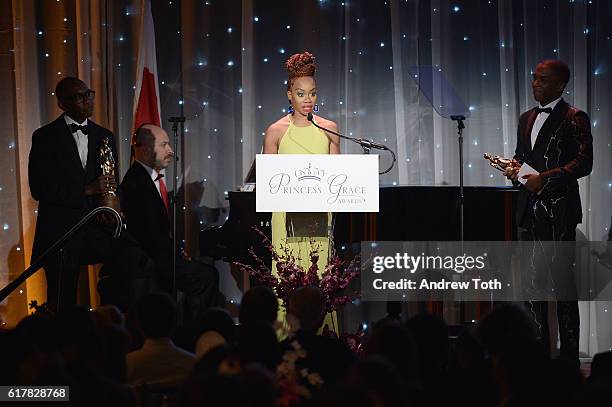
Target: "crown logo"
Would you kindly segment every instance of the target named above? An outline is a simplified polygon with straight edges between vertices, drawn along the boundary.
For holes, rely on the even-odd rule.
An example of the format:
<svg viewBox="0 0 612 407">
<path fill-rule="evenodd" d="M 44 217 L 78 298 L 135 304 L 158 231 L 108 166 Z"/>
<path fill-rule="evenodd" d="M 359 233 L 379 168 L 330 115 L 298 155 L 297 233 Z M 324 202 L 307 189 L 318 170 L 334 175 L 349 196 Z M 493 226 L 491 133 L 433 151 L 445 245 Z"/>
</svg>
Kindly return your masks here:
<svg viewBox="0 0 612 407">
<path fill-rule="evenodd" d="M 307 168 L 295 170 L 295 175 L 298 179 L 298 181 L 308 180 L 312 180 L 321 181 L 322 177 L 325 175 L 325 171 L 321 169 L 314 167 L 313 168 L 310 162 Z"/>
</svg>

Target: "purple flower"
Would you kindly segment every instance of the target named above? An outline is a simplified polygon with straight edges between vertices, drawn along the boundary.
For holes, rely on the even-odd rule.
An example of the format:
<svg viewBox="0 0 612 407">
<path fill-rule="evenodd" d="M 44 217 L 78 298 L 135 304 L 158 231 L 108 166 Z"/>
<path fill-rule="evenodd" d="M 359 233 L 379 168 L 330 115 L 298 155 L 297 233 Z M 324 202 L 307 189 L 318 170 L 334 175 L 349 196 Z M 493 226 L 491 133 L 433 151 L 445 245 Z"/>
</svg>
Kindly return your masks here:
<svg viewBox="0 0 612 407">
<path fill-rule="evenodd" d="M 270 269 L 266 267 L 262 259 L 257 256 L 251 248 L 249 252 L 254 261 L 254 265 L 248 265 L 236 262 L 235 263 L 242 271 L 247 273 L 257 281 L 274 289 L 283 306 L 287 308 L 289 298 L 292 292 L 298 288 L 310 285 L 320 287 L 326 301 L 326 311 L 331 312 L 358 297 L 358 293 L 346 294 L 342 293 L 360 273 L 358 256 L 350 262 L 341 260 L 337 255 L 332 256 L 319 277 L 319 247 L 314 239 L 310 239 L 311 249 L 309 255 L 310 265 L 307 271 L 302 267 L 287 245 L 281 245 L 279 253 L 271 243 L 270 239 L 262 232 L 258 228 L 254 228 L 261 238 L 263 244 L 270 253 L 272 258 L 276 263 L 277 276 L 273 275 Z"/>
</svg>

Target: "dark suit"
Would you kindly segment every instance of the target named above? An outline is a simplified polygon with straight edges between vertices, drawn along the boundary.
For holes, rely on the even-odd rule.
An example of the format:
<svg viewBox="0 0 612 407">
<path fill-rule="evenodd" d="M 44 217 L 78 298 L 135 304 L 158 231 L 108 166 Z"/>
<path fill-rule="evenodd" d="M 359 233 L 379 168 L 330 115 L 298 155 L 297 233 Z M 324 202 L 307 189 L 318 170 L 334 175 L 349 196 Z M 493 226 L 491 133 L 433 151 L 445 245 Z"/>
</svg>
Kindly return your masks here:
<svg viewBox="0 0 612 407">
<path fill-rule="evenodd" d="M 522 227 L 521 239 L 529 241 L 548 241 L 552 242 L 575 241 L 577 224 L 582 222 L 582 213 L 578 183 L 579 178 L 589 175 L 592 169 L 593 157 L 592 138 L 588 114 L 568 105 L 562 98 L 546 120 L 539 132 L 533 148 L 531 144 L 531 132 L 538 113 L 533 109 L 522 114 L 519 121 L 515 159 L 522 163 L 526 163 L 542 174 L 544 179 L 543 189 L 539 195 L 531 194 L 523 187 L 518 198 L 516 214 L 518 225 Z M 562 255 L 553 256 L 549 249 L 545 249 L 536 258 L 535 272 L 541 274 L 544 267 L 552 277 L 553 287 L 557 299 L 557 312 L 561 344 L 561 356 L 575 363 L 578 359 L 579 319 L 576 289 L 573 272 L 574 252 L 566 246 L 559 246 L 564 248 Z M 529 303 L 536 321 L 542 340 L 546 346 L 549 338 L 546 303 L 533 301 Z M 537 249 L 543 245 L 534 245 Z"/>
<path fill-rule="evenodd" d="M 125 175 L 119 189 L 121 203 L 126 219 L 128 231 L 138 242 L 155 264 L 157 285 L 162 291 L 170 292 L 172 288 L 172 280 L 171 269 L 172 265 L 173 247 L 170 218 L 151 175 L 143 165 L 135 161 Z M 215 268 L 196 261 L 187 261 L 181 256 L 177 256 L 177 288 L 191 297 L 199 297 L 201 308 L 217 304 L 218 282 L 218 274 Z"/>
<path fill-rule="evenodd" d="M 63 115 L 57 119 L 35 131 L 33 135 L 28 167 L 30 189 L 33 198 L 39 202 L 32 258 L 36 259 L 58 239 L 97 205 L 99 196 L 85 196 L 85 186 L 101 175 L 99 151 L 104 140 L 108 139 L 114 155 L 116 150 L 113 133 L 88 119 L 88 152 L 86 168 L 82 166 L 76 143 Z M 47 302 L 62 308 L 75 304 L 79 270 L 81 264 L 111 263 L 116 243 L 100 224 L 91 223 L 65 244 L 64 248 L 57 254 L 51 256 L 44 265 L 47 282 Z"/>
<path fill-rule="evenodd" d="M 146 252 L 156 263 L 156 269 L 166 271 L 158 273 L 158 281 L 162 277 L 168 278 L 172 261 L 173 245 L 169 217 L 159 192 L 149 173 L 140 163 L 134 162 L 130 167 L 124 177 L 119 189 L 122 209 L 125 215 L 128 230 Z M 161 283 L 168 292 L 171 288 L 171 281 Z"/>
</svg>

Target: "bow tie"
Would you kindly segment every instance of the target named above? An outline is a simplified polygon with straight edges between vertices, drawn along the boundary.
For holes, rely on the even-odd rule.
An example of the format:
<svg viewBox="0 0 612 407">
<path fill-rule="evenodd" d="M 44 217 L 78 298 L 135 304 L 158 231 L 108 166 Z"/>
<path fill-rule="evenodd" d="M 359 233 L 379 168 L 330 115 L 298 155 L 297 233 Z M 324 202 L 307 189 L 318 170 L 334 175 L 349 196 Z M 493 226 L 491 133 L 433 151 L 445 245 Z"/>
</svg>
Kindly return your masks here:
<svg viewBox="0 0 612 407">
<path fill-rule="evenodd" d="M 81 130 L 82 133 L 86 135 L 88 134 L 88 130 L 87 126 L 83 125 L 79 125 L 74 123 L 71 123 L 69 126 L 71 131 L 73 134 L 75 133 L 79 130 Z"/>
<path fill-rule="evenodd" d="M 544 108 L 536 107 L 535 110 L 537 114 L 542 113 L 546 113 L 551 114 L 553 110 L 551 107 Z"/>
</svg>

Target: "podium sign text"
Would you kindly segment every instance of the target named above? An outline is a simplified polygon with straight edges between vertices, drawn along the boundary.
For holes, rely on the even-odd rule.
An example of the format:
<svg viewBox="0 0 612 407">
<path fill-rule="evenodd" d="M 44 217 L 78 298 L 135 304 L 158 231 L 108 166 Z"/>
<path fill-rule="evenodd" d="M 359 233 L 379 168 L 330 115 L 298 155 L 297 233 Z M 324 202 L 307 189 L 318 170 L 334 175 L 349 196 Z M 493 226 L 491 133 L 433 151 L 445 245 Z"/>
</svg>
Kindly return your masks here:
<svg viewBox="0 0 612 407">
<path fill-rule="evenodd" d="M 379 168 L 377 155 L 301 155 L 285 154 L 258 154 L 256 158 L 256 212 L 379 212 Z"/>
</svg>

